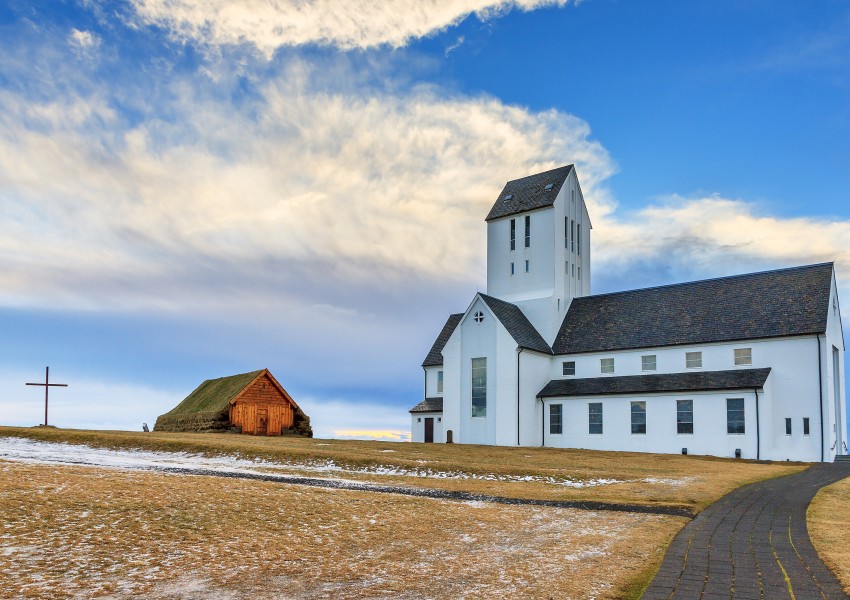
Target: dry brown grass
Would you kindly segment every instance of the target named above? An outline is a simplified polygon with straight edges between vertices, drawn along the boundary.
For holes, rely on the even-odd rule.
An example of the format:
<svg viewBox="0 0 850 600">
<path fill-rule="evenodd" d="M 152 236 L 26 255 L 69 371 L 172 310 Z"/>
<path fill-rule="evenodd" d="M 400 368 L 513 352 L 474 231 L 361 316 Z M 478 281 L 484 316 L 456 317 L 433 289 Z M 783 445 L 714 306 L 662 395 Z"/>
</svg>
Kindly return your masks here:
<svg viewBox="0 0 850 600">
<path fill-rule="evenodd" d="M 339 475 L 347 478 L 513 497 L 555 500 L 582 500 L 679 506 L 699 510 L 740 485 L 800 470 L 806 465 L 786 463 L 769 464 L 706 457 L 542 448 L 513 448 L 482 446 L 326 440 L 291 437 L 274 438 L 218 434 L 151 433 L 61 430 L 0 427 L 0 436 L 25 436 L 48 441 L 62 441 L 114 448 L 143 448 L 151 450 L 183 450 L 214 455 L 237 455 L 248 458 L 256 457 L 283 463 L 310 463 L 330 460 L 339 465 L 357 468 L 384 466 L 458 473 L 473 476 L 533 476 L 589 481 L 600 478 L 615 479 L 622 483 L 577 488 L 543 482 L 512 482 L 475 479 L 448 479 L 346 472 Z"/>
<path fill-rule="evenodd" d="M 318 489 L 273 483 L 85 467 L 32 465 L 0 461 L 0 597 L 26 597 L 279 598 L 416 598 L 435 597 L 622 598 L 634 593 L 635 581 L 642 581 L 685 519 L 662 516 L 447 501 L 358 492 Z"/>
<path fill-rule="evenodd" d="M 807 523 L 811 540 L 822 559 L 839 580 L 846 592 L 850 595 L 850 477 L 821 489 L 815 496 L 807 511 Z"/>
</svg>

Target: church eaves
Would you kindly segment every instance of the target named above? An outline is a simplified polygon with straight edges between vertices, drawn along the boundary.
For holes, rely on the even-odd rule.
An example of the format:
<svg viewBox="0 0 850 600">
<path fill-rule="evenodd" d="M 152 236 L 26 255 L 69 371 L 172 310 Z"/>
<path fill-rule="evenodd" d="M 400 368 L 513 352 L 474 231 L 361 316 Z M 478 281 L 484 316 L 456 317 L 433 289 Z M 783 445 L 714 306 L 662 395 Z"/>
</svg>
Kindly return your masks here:
<svg viewBox="0 0 850 600">
<path fill-rule="evenodd" d="M 523 313 L 520 308 L 515 305 L 485 294 L 479 294 L 482 299 L 516 342 L 519 347 L 547 354 L 552 354 L 552 349 Z"/>
<path fill-rule="evenodd" d="M 576 298 L 572 302 L 553 345 L 554 353 L 561 355 L 668 346 L 712 343 L 824 333 L 826 329 L 833 274 L 833 263 L 820 264 L 637 290 Z"/>
<path fill-rule="evenodd" d="M 511 181 L 507 183 L 489 212 L 485 220 L 488 221 L 541 208 L 552 206 L 562 186 L 573 168 L 573 165 L 567 165 L 562 167 Z"/>
<path fill-rule="evenodd" d="M 428 354 L 422 364 L 423 367 L 439 366 L 443 364 L 442 350 L 463 316 L 463 313 L 451 314 L 431 348 Z"/>
</svg>

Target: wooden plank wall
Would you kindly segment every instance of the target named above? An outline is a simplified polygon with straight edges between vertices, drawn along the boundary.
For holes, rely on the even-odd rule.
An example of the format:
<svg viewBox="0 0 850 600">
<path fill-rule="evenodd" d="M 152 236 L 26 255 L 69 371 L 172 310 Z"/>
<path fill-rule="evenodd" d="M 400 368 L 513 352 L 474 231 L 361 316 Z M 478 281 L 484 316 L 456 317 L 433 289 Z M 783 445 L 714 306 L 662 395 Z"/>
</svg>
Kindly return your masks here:
<svg viewBox="0 0 850 600">
<path fill-rule="evenodd" d="M 294 408 L 287 398 L 281 394 L 268 378 L 264 376 L 256 381 L 239 399 L 230 409 L 230 420 L 232 425 L 242 427 L 242 434 L 256 434 L 257 432 L 259 410 L 266 409 L 267 415 L 267 435 L 280 435 L 282 428 L 292 428 L 294 421 Z"/>
</svg>

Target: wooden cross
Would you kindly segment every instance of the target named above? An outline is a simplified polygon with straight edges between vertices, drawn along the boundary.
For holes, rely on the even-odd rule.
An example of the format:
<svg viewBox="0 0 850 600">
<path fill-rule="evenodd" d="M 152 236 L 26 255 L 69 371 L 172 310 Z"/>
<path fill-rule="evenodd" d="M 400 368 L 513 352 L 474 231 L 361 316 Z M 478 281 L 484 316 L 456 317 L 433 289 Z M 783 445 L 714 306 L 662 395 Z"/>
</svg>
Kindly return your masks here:
<svg viewBox="0 0 850 600">
<path fill-rule="evenodd" d="M 47 426 L 48 422 L 48 399 L 49 387 L 68 387 L 68 384 L 58 384 L 49 382 L 49 365 L 46 368 L 45 383 L 26 383 L 26 385 L 31 386 L 41 386 L 45 388 L 45 413 L 44 426 Z"/>
</svg>

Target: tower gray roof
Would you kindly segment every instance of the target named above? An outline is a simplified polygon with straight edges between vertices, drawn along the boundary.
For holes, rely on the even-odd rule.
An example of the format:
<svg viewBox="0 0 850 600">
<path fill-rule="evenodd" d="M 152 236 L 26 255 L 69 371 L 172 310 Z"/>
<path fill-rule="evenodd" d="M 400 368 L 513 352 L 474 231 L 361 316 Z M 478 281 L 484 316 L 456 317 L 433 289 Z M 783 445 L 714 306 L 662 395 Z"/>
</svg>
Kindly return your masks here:
<svg viewBox="0 0 850 600">
<path fill-rule="evenodd" d="M 554 354 L 572 354 L 666 346 L 698 344 L 823 333 L 826 329 L 833 276 L 833 263 L 819 264 L 608 294 L 576 298 L 572 302 L 553 345 Z"/>
<path fill-rule="evenodd" d="M 568 165 L 554 169 L 507 182 L 485 219 L 487 221 L 537 209 L 552 206 L 560 190 L 574 166 Z M 551 184 L 551 189 L 546 188 Z"/>
</svg>

